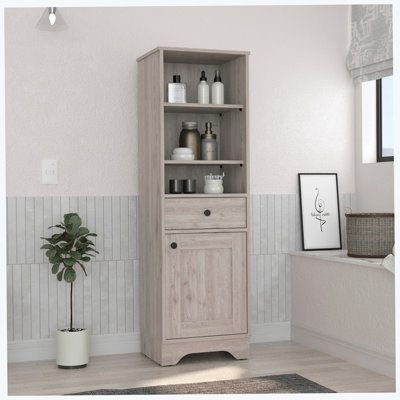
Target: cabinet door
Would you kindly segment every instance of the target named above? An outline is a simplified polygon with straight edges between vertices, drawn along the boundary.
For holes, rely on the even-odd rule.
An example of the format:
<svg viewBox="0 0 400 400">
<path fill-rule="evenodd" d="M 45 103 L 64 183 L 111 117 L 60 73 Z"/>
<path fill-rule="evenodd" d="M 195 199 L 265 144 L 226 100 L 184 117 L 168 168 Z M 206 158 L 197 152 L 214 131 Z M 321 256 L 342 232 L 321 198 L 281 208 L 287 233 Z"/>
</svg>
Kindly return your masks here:
<svg viewBox="0 0 400 400">
<path fill-rule="evenodd" d="M 166 339 L 247 333 L 247 286 L 246 233 L 180 234 L 166 235 L 166 276 L 165 329 Z"/>
</svg>

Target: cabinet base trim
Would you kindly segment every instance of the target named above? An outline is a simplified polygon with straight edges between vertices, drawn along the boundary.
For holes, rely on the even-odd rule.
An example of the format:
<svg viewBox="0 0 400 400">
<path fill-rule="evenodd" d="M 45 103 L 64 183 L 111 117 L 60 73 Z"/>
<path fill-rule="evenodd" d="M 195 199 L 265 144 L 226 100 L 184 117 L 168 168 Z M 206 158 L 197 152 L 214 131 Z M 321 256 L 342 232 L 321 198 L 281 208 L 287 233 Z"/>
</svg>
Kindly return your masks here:
<svg viewBox="0 0 400 400">
<path fill-rule="evenodd" d="M 221 339 L 219 338 L 214 340 L 173 343 L 164 343 L 162 346 L 160 359 L 155 359 L 154 361 L 163 366 L 172 365 L 176 365 L 185 355 L 196 353 L 223 351 L 227 352 L 237 359 L 247 359 L 249 356 L 249 341 L 247 337 L 241 337 L 243 338 Z"/>
</svg>

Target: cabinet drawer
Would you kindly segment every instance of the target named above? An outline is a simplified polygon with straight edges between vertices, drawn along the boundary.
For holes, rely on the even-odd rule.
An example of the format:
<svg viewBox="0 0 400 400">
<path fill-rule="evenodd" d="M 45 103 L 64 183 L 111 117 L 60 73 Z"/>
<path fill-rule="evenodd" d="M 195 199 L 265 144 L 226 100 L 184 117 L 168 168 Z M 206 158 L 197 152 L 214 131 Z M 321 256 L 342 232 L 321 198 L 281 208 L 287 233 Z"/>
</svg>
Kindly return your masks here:
<svg viewBox="0 0 400 400">
<path fill-rule="evenodd" d="M 176 199 L 165 199 L 165 229 L 197 229 L 230 228 L 246 228 L 246 198 L 178 198 Z"/>
</svg>

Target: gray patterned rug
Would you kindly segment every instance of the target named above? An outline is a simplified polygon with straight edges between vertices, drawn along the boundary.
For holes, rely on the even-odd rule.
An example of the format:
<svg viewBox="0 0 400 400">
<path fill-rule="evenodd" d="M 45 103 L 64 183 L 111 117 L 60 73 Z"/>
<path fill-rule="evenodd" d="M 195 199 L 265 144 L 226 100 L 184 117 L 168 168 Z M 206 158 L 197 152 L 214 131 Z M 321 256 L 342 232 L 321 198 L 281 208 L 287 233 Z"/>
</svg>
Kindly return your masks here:
<svg viewBox="0 0 400 400">
<path fill-rule="evenodd" d="M 282 374 L 284 375 L 267 376 L 229 380 L 195 383 L 144 387 L 124 389 L 102 389 L 91 391 L 76 393 L 73 395 L 140 395 L 155 394 L 159 395 L 164 394 L 246 394 L 269 393 L 335 393 L 334 391 L 305 378 L 297 374 Z"/>
</svg>

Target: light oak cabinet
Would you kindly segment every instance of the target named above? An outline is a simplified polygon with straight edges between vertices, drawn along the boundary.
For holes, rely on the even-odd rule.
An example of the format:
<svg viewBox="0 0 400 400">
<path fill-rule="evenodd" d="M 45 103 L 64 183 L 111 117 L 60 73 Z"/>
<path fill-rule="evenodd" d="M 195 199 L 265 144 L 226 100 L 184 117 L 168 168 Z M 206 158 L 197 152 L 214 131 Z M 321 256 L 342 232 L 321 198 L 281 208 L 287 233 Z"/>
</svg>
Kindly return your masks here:
<svg viewBox="0 0 400 400">
<path fill-rule="evenodd" d="M 166 235 L 166 317 L 165 322 L 166 332 L 166 339 L 191 338 L 247 333 L 246 242 L 246 233 L 232 233 L 170 234 Z"/>
<path fill-rule="evenodd" d="M 227 351 L 237 358 L 247 358 L 249 353 L 249 215 L 248 76 L 248 53 L 244 52 L 167 48 L 159 47 L 138 58 L 138 73 L 139 193 L 140 315 L 142 352 L 161 365 L 174 365 L 187 354 L 214 351 Z M 197 160 L 184 162 L 169 160 L 172 149 L 177 147 L 182 121 L 197 121 L 201 134 L 206 121 L 211 121 L 218 140 L 219 159 L 214 161 Z M 203 69 L 211 85 L 215 69 L 220 69 L 225 88 L 225 105 L 197 105 L 197 85 Z M 187 83 L 187 104 L 167 104 L 167 85 L 175 74 L 180 74 L 183 82 Z M 168 181 L 172 179 L 192 178 L 197 180 L 197 194 L 168 194 Z M 219 174 L 225 172 L 223 195 L 203 194 L 204 176 L 210 173 Z"/>
</svg>

